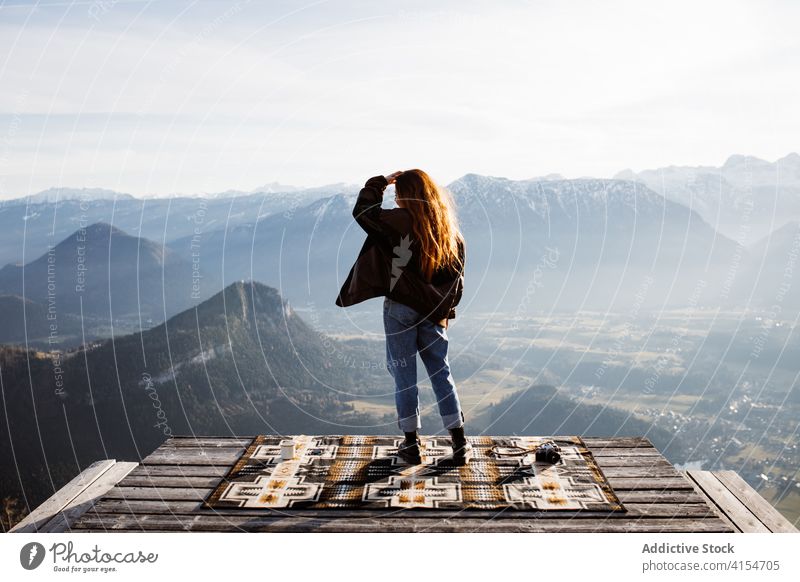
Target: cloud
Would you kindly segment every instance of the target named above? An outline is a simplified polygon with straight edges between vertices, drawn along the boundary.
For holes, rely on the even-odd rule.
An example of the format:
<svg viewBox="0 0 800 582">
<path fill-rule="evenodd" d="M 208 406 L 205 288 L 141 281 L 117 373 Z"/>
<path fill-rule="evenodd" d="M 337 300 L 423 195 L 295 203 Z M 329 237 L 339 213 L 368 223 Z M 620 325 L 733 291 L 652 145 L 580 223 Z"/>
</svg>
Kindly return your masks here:
<svg viewBox="0 0 800 582">
<path fill-rule="evenodd" d="M 610 175 L 623 167 L 650 167 L 680 162 L 690 155 L 693 163 L 718 163 L 735 151 L 771 158 L 796 148 L 797 122 L 793 110 L 799 93 L 794 68 L 799 52 L 793 28 L 799 7 L 791 3 L 675 2 L 659 6 L 643 2 L 574 3 L 462 2 L 385 4 L 364 2 L 270 3 L 110 3 L 99 19 L 88 17 L 91 4 L 44 6 L 34 11 L 12 6 L 0 27 L 0 85 L 0 196 L 22 195 L 67 181 L 74 186 L 91 185 L 152 192 L 247 189 L 271 179 L 287 183 L 358 182 L 387 166 L 432 168 L 444 182 L 471 171 L 518 178 L 549 173 Z"/>
</svg>

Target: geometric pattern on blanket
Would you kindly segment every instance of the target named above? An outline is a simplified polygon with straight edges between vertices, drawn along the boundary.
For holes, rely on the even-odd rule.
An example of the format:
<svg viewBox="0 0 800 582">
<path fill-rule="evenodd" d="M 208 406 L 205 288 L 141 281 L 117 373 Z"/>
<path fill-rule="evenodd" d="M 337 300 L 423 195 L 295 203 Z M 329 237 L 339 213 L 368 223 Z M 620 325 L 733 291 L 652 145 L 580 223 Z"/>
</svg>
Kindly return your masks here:
<svg viewBox="0 0 800 582">
<path fill-rule="evenodd" d="M 257 435 L 204 503 L 207 508 L 239 508 L 290 511 L 302 509 L 394 510 L 398 509 L 513 510 L 540 511 L 585 511 L 616 512 L 625 510 L 581 437 L 467 436 L 474 448 L 470 462 L 462 467 L 453 464 L 450 437 L 422 437 L 422 464 L 410 466 L 397 457 L 397 447 L 404 439 L 394 436 L 328 435 Z M 553 439 L 561 450 L 561 459 L 557 464 L 536 463 L 534 451 L 537 445 Z M 290 438 L 295 441 L 295 457 L 288 460 L 281 459 L 280 441 Z"/>
</svg>

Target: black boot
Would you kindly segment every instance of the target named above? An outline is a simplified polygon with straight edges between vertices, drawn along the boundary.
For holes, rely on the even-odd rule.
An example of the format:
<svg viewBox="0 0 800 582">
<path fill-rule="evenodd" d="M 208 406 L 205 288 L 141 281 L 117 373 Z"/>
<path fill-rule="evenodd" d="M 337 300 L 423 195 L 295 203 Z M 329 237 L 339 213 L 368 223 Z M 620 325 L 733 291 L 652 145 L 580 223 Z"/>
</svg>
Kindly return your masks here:
<svg viewBox="0 0 800 582">
<path fill-rule="evenodd" d="M 455 428 L 447 429 L 450 434 L 452 443 L 454 449 L 462 446 L 466 443 L 466 439 L 464 431 L 464 425 Z"/>
<path fill-rule="evenodd" d="M 421 464 L 422 462 L 420 448 L 421 444 L 416 431 L 412 432 L 405 432 L 405 440 L 398 447 L 398 456 L 407 463 L 413 465 Z"/>
<path fill-rule="evenodd" d="M 468 463 L 471 457 L 472 445 L 466 439 L 464 431 L 464 425 L 460 427 L 448 429 L 451 437 L 453 452 L 453 462 L 457 465 L 464 465 Z"/>
</svg>

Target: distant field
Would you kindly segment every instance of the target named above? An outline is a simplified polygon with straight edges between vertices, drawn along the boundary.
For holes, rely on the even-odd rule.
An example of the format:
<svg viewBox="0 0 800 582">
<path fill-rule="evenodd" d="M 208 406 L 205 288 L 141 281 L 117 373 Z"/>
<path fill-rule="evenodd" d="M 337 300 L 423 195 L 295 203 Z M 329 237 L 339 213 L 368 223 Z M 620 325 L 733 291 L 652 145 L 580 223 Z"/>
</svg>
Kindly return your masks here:
<svg viewBox="0 0 800 582">
<path fill-rule="evenodd" d="M 531 386 L 532 378 L 503 371 L 495 370 L 481 370 L 468 379 L 457 383 L 457 389 L 465 417 L 476 418 L 484 414 L 486 410 L 491 404 L 495 404 L 508 395 Z M 389 393 L 374 397 L 364 397 L 351 401 L 357 411 L 378 414 L 396 414 L 394 395 Z M 427 378 L 420 371 L 419 376 L 419 383 L 421 406 L 430 406 L 434 401 L 432 389 Z M 435 413 L 437 409 L 433 408 L 431 412 Z"/>
<path fill-rule="evenodd" d="M 621 393 L 618 398 L 611 395 L 602 394 L 589 397 L 583 397 L 582 402 L 588 404 L 594 404 L 614 407 L 641 414 L 647 408 L 659 410 L 670 410 L 684 414 L 690 411 L 700 398 L 698 396 L 677 394 L 673 396 L 661 394 L 640 394 L 634 401 L 628 393 Z M 573 394 L 577 399 L 582 396 Z"/>
</svg>

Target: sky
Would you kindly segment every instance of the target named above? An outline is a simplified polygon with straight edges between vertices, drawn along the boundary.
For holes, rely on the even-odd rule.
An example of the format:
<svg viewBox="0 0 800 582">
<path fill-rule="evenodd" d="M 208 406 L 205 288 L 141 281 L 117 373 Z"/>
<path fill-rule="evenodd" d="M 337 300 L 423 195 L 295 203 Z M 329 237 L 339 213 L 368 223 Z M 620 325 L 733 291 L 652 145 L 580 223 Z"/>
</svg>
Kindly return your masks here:
<svg viewBox="0 0 800 582">
<path fill-rule="evenodd" d="M 138 195 L 192 194 L 254 189 L 271 182 L 300 186 L 363 182 L 371 176 L 418 166 L 445 184 L 469 172 L 520 179 L 558 172 L 566 177 L 610 177 L 624 168 L 639 170 L 674 165 L 721 165 L 731 153 L 752 155 L 772 161 L 799 149 L 800 36 L 796 34 L 800 2 L 657 2 L 630 1 L 510 2 L 258 1 L 14 1 L 0 2 L 0 198 L 20 197 L 52 187 L 100 187 Z"/>
</svg>

